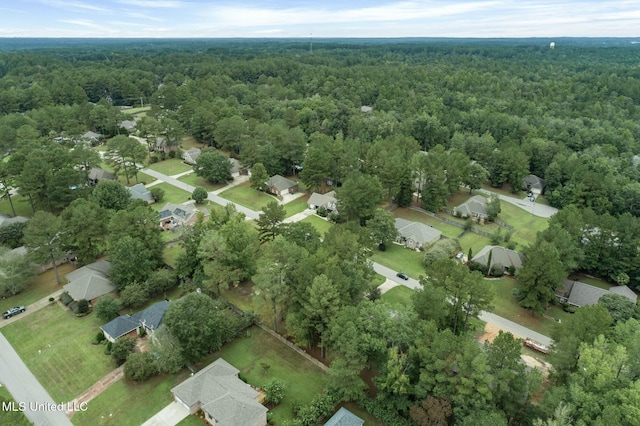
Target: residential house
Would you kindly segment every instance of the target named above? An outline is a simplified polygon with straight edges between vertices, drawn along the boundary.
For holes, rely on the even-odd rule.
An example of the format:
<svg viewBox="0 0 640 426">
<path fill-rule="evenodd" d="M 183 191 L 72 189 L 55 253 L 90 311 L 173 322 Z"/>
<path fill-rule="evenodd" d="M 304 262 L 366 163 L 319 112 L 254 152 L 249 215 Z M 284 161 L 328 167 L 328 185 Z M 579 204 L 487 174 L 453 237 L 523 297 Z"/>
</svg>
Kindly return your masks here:
<svg viewBox="0 0 640 426">
<path fill-rule="evenodd" d="M 360 109 L 361 112 L 367 114 L 372 112 L 373 110 L 374 109 L 370 106 L 366 106 L 362 105 Z"/>
<path fill-rule="evenodd" d="M 364 420 L 360 418 L 342 406 L 323 426 L 361 426 L 364 424 Z"/>
<path fill-rule="evenodd" d="M 88 177 L 88 185 L 93 186 L 98 185 L 99 181 L 106 180 L 117 180 L 118 178 L 116 175 L 101 168 L 97 167 L 93 167 L 90 171 Z"/>
<path fill-rule="evenodd" d="M 331 191 L 325 194 L 313 192 L 308 201 L 308 208 L 313 209 L 323 208 L 330 212 L 337 211 L 337 200 L 335 191 Z"/>
<path fill-rule="evenodd" d="M 518 269 L 522 266 L 524 259 L 523 255 L 513 250 L 498 246 L 489 245 L 484 247 L 470 260 L 483 265 L 487 265 L 490 269 L 498 266 L 499 265 L 505 269 L 505 271 L 511 268 Z M 490 256 L 491 258 L 491 264 L 488 266 Z"/>
<path fill-rule="evenodd" d="M 132 120 L 125 120 L 119 123 L 119 128 L 123 128 L 128 131 L 127 132 L 131 133 L 135 131 L 137 125 L 136 121 Z"/>
<path fill-rule="evenodd" d="M 198 210 L 193 204 L 178 204 L 168 203 L 158 212 L 160 219 L 160 226 L 164 229 L 170 229 L 195 223 Z"/>
<path fill-rule="evenodd" d="M 618 294 L 626 297 L 635 304 L 637 303 L 637 296 L 628 286 L 616 286 L 612 287 L 607 290 L 577 281 L 569 280 L 563 280 L 559 289 L 555 293 L 556 297 L 563 303 L 578 307 L 597 304 L 600 298 L 607 294 Z"/>
<path fill-rule="evenodd" d="M 543 193 L 545 184 L 544 185 L 544 180 L 532 174 L 531 174 L 523 178 L 523 188 L 528 191 L 532 192 L 534 194 L 539 195 Z"/>
<path fill-rule="evenodd" d="M 88 301 L 92 301 L 101 296 L 116 290 L 115 286 L 111 282 L 108 277 L 112 265 L 110 261 L 105 260 L 101 260 L 80 268 L 66 275 L 68 282 L 63 288 L 74 300 L 78 301 L 84 299 Z"/>
<path fill-rule="evenodd" d="M 229 158 L 229 160 L 232 166 L 230 171 L 231 171 L 232 176 L 238 176 L 243 175 L 245 176 L 249 174 L 249 167 L 247 167 L 241 164 L 240 161 L 234 158 Z"/>
<path fill-rule="evenodd" d="M 206 421 L 211 425 L 220 426 L 265 426 L 267 422 L 266 418 L 267 408 L 258 402 L 259 392 L 238 378 L 239 370 L 220 357 L 215 361 L 171 390 L 175 401 L 187 408 L 192 415 L 200 409 L 204 412 Z"/>
<path fill-rule="evenodd" d="M 399 218 L 395 218 L 395 226 L 398 232 L 396 242 L 403 244 L 408 248 L 413 249 L 419 249 L 431 245 L 436 242 L 441 238 L 441 232 L 432 227 L 419 222 L 414 222 Z"/>
<path fill-rule="evenodd" d="M 163 319 L 165 313 L 169 306 L 170 302 L 165 300 L 154 304 L 143 310 L 132 315 L 122 315 L 100 327 L 106 339 L 112 342 L 121 337 L 127 335 L 140 334 L 143 329 L 146 333 L 150 335 L 159 327 Z"/>
<path fill-rule="evenodd" d="M 197 159 L 200 155 L 202 151 L 201 149 L 196 147 L 193 147 L 188 150 L 184 152 L 183 151 L 182 157 L 185 162 L 192 165 L 196 164 Z"/>
<path fill-rule="evenodd" d="M 2 213 L 0 213 L 0 228 L 8 226 L 17 223 L 25 223 L 29 220 L 27 217 L 19 216 L 12 217 L 6 214 Z"/>
<path fill-rule="evenodd" d="M 177 151 L 179 148 L 179 142 L 177 141 L 173 141 L 176 143 L 170 143 L 170 142 L 166 137 L 162 136 L 158 137 L 157 136 L 155 150 L 158 151 L 163 151 L 166 153 L 168 153 L 172 151 Z"/>
<path fill-rule="evenodd" d="M 83 141 L 88 144 L 93 145 L 97 145 L 102 137 L 103 136 L 99 134 L 92 131 L 87 131 L 87 132 L 80 136 L 80 140 Z"/>
<path fill-rule="evenodd" d="M 151 193 L 141 182 L 137 184 L 127 188 L 130 191 L 132 199 L 140 199 L 147 202 L 149 204 L 153 204 L 155 201 Z"/>
<path fill-rule="evenodd" d="M 278 196 L 288 193 L 292 194 L 298 191 L 298 183 L 284 177 L 280 175 L 273 175 L 267 182 L 268 188 L 268 192 Z"/>
<path fill-rule="evenodd" d="M 475 217 L 484 219 L 488 217 L 487 210 L 488 199 L 480 195 L 475 195 L 470 198 L 465 202 L 454 208 L 454 214 L 457 215 L 459 214 L 463 217 Z"/>
</svg>

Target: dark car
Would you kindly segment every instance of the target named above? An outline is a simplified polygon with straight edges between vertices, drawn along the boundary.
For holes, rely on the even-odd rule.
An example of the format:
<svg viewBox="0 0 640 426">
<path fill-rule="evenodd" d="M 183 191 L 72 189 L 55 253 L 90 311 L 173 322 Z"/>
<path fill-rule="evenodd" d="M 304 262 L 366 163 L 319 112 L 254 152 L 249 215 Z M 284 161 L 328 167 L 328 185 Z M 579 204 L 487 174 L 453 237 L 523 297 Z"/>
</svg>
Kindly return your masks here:
<svg viewBox="0 0 640 426">
<path fill-rule="evenodd" d="M 400 278 L 404 280 L 408 280 L 409 278 L 407 274 L 400 272 L 399 272 L 395 275 Z"/>
<path fill-rule="evenodd" d="M 3 318 L 6 319 L 10 318 L 16 315 L 25 311 L 25 307 L 23 306 L 18 306 L 11 308 L 2 314 Z"/>
</svg>

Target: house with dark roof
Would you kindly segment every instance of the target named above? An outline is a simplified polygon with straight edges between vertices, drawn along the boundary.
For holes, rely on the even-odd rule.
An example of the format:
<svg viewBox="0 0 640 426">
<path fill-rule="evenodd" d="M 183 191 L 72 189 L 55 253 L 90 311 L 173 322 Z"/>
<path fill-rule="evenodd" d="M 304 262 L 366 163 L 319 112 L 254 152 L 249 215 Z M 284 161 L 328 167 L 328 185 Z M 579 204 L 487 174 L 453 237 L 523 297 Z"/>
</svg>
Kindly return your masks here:
<svg viewBox="0 0 640 426">
<path fill-rule="evenodd" d="M 74 300 L 78 301 L 84 299 L 88 301 L 92 301 L 103 295 L 116 290 L 115 286 L 111 282 L 108 277 L 112 265 L 110 261 L 105 260 L 101 260 L 82 267 L 66 275 L 66 278 L 69 282 L 63 288 Z"/>
<path fill-rule="evenodd" d="M 269 192 L 275 195 L 280 196 L 287 193 L 291 193 L 292 194 L 298 191 L 298 183 L 284 177 L 280 175 L 274 175 L 267 181 L 268 191 Z"/>
<path fill-rule="evenodd" d="M 193 147 L 188 150 L 183 152 L 182 157 L 185 162 L 192 165 L 195 164 L 202 151 L 201 149 L 196 147 Z"/>
<path fill-rule="evenodd" d="M 172 151 L 177 151 L 179 148 L 179 142 L 177 141 L 172 141 L 176 143 L 170 143 L 170 142 L 166 137 L 162 136 L 158 137 L 157 136 L 155 150 L 158 151 L 163 151 L 166 153 L 168 153 Z"/>
<path fill-rule="evenodd" d="M 458 206 L 454 208 L 454 214 L 457 215 L 459 214 L 463 217 L 475 217 L 484 219 L 488 217 L 487 210 L 488 199 L 480 195 L 475 195 L 463 203 Z"/>
<path fill-rule="evenodd" d="M 530 191 L 534 194 L 539 195 L 543 193 L 545 185 L 544 180 L 532 174 L 531 174 L 523 178 L 523 189 Z"/>
<path fill-rule="evenodd" d="M 100 181 L 105 180 L 117 180 L 118 178 L 116 175 L 101 168 L 97 167 L 92 167 L 88 175 L 88 183 L 91 187 L 97 185 Z"/>
<path fill-rule="evenodd" d="M 153 204 L 155 201 L 150 191 L 146 188 L 144 184 L 140 183 L 127 188 L 130 191 L 132 199 L 139 199 L 145 201 L 149 204 Z"/>
<path fill-rule="evenodd" d="M 0 228 L 12 225 L 13 224 L 20 223 L 24 223 L 28 222 L 29 219 L 27 217 L 19 216 L 12 217 L 12 216 L 2 213 L 0 213 Z"/>
<path fill-rule="evenodd" d="M 637 296 L 628 286 L 616 286 L 612 287 L 607 290 L 577 281 L 569 280 L 563 280 L 559 289 L 554 293 L 561 303 L 566 303 L 573 306 L 579 307 L 587 305 L 593 305 L 597 304 L 600 298 L 607 294 L 617 294 L 626 297 L 635 304 L 637 303 Z"/>
<path fill-rule="evenodd" d="M 164 229 L 170 229 L 195 223 L 198 210 L 193 204 L 178 204 L 168 203 L 158 212 L 160 219 L 160 226 Z"/>
<path fill-rule="evenodd" d="M 360 418 L 342 406 L 323 426 L 361 426 L 364 424 L 364 420 Z"/>
<path fill-rule="evenodd" d="M 211 425 L 220 426 L 265 426 L 267 422 L 266 418 L 267 408 L 258 402 L 259 392 L 238 378 L 239 370 L 223 359 L 219 358 L 171 390 L 175 401 L 187 408 L 192 415 L 200 409 L 204 412 L 206 421 Z"/>
<path fill-rule="evenodd" d="M 431 245 L 436 242 L 441 238 L 441 232 L 432 227 L 419 222 L 414 222 L 399 218 L 395 218 L 395 226 L 398 232 L 396 242 L 403 244 L 408 248 L 413 249 L 419 249 Z"/>
<path fill-rule="evenodd" d="M 489 264 L 489 258 L 491 258 L 491 264 L 487 266 L 489 270 L 495 267 L 499 266 L 503 267 L 505 271 L 511 268 L 518 269 L 522 266 L 524 259 L 523 255 L 516 251 L 499 246 L 488 245 L 484 247 L 470 261 L 485 265 Z"/>
<path fill-rule="evenodd" d="M 135 333 L 138 334 L 144 329 L 147 334 L 152 334 L 161 324 L 165 313 L 171 303 L 165 300 L 154 304 L 143 310 L 132 315 L 122 315 L 100 327 L 106 339 L 112 342 L 123 336 Z"/>
<path fill-rule="evenodd" d="M 314 192 L 310 197 L 307 203 L 309 208 L 312 209 L 325 208 L 328 212 L 333 212 L 337 210 L 337 200 L 335 191 L 331 191 L 324 194 Z"/>
</svg>

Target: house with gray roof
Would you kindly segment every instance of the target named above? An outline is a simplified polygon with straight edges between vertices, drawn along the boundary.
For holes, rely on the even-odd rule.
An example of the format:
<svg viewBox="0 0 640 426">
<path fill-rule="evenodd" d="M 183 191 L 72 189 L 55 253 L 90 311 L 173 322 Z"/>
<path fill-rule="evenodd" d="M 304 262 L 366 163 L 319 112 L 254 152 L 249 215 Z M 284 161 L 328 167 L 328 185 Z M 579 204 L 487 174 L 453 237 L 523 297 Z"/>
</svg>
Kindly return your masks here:
<svg viewBox="0 0 640 426">
<path fill-rule="evenodd" d="M 307 203 L 310 209 L 325 208 L 328 212 L 333 212 L 337 210 L 337 200 L 335 191 L 331 191 L 325 194 L 322 194 L 314 192 L 310 197 Z"/>
<path fill-rule="evenodd" d="M 292 194 L 298 191 L 298 183 L 292 180 L 286 178 L 280 175 L 273 175 L 267 182 L 269 192 L 275 195 L 280 196 L 287 193 L 291 193 Z"/>
<path fill-rule="evenodd" d="M 266 418 L 267 408 L 258 402 L 259 392 L 238 378 L 239 370 L 223 359 L 219 358 L 171 390 L 175 401 L 187 408 L 191 414 L 201 409 L 204 413 L 208 423 L 217 426 L 265 426 L 267 422 Z"/>
<path fill-rule="evenodd" d="M 342 406 L 323 426 L 361 426 L 364 424 L 364 420 L 360 418 Z"/>
<path fill-rule="evenodd" d="M 234 158 L 229 158 L 229 162 L 230 162 L 232 166 L 230 171 L 232 175 L 233 176 L 248 175 L 249 173 L 249 168 L 246 166 L 242 165 L 240 161 Z"/>
<path fill-rule="evenodd" d="M 101 168 L 97 167 L 92 167 L 88 175 L 88 183 L 91 187 L 97 185 L 100 181 L 105 180 L 116 180 L 118 179 L 116 175 Z"/>
<path fill-rule="evenodd" d="M 194 165 L 202 152 L 201 148 L 193 147 L 188 150 L 184 152 L 183 151 L 182 157 L 184 161 L 188 164 Z"/>
<path fill-rule="evenodd" d="M 66 275 L 68 282 L 63 288 L 74 300 L 78 301 L 84 299 L 88 301 L 92 301 L 101 296 L 116 290 L 115 286 L 111 282 L 108 277 L 111 267 L 111 261 L 101 260 L 82 267 Z"/>
<path fill-rule="evenodd" d="M 487 210 L 488 199 L 480 195 L 475 195 L 470 198 L 465 202 L 454 208 L 454 214 L 456 215 L 460 214 L 464 217 L 474 217 L 486 219 L 488 217 Z"/>
<path fill-rule="evenodd" d="M 545 185 L 544 180 L 535 175 L 531 174 L 523 178 L 523 189 L 530 191 L 534 194 L 539 195 L 543 193 Z"/>
<path fill-rule="evenodd" d="M 524 261 L 524 256 L 516 251 L 499 246 L 488 245 L 484 247 L 470 261 L 485 265 L 489 264 L 489 259 L 491 256 L 491 264 L 487 266 L 490 269 L 498 266 L 499 265 L 503 267 L 505 271 L 512 267 L 517 270 L 521 267 Z"/>
<path fill-rule="evenodd" d="M 145 201 L 149 204 L 153 204 L 155 201 L 151 193 L 141 182 L 137 184 L 127 188 L 130 191 L 132 199 L 139 199 Z"/>
<path fill-rule="evenodd" d="M 132 120 L 125 120 L 119 123 L 119 127 L 123 128 L 129 132 L 129 133 L 133 132 L 136 128 L 137 124 L 136 121 Z"/>
<path fill-rule="evenodd" d="M 24 223 L 28 222 L 29 219 L 27 217 L 19 216 L 12 217 L 12 216 L 2 213 L 0 213 L 0 228 L 4 227 L 9 226 L 16 223 Z"/>
<path fill-rule="evenodd" d="M 158 212 L 160 219 L 160 224 L 163 229 L 175 228 L 180 226 L 191 225 L 195 222 L 198 209 L 192 204 L 180 204 L 168 203 Z"/>
<path fill-rule="evenodd" d="M 165 313 L 169 306 L 170 302 L 165 300 L 154 304 L 143 310 L 132 315 L 122 315 L 100 327 L 106 339 L 113 342 L 120 337 L 131 334 L 135 331 L 138 335 L 143 328 L 148 334 L 152 334 L 161 324 Z"/>
<path fill-rule="evenodd" d="M 441 232 L 432 227 L 419 222 L 414 222 L 399 218 L 395 218 L 395 226 L 398 232 L 396 242 L 403 244 L 408 248 L 413 249 L 419 249 L 431 245 L 436 242 L 441 238 Z"/>
<path fill-rule="evenodd" d="M 566 303 L 573 306 L 579 307 L 587 305 L 593 305 L 597 304 L 600 298 L 607 294 L 617 294 L 626 297 L 635 304 L 637 303 L 637 296 L 628 286 L 613 286 L 607 290 L 577 281 L 569 280 L 563 280 L 559 289 L 554 293 L 561 303 Z"/>
</svg>

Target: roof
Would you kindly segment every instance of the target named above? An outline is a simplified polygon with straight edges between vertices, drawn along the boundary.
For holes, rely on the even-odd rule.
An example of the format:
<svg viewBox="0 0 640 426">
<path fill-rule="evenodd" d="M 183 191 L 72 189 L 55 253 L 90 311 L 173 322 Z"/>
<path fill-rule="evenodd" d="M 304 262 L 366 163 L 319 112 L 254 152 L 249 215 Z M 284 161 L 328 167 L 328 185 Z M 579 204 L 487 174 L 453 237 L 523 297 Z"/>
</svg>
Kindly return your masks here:
<svg viewBox="0 0 640 426">
<path fill-rule="evenodd" d="M 85 139 L 98 139 L 102 136 L 101 135 L 92 131 L 88 131 L 81 136 L 81 137 Z"/>
<path fill-rule="evenodd" d="M 108 275 L 111 270 L 112 266 L 111 262 L 107 260 L 100 260 L 93 263 L 89 264 L 67 274 L 66 273 L 66 277 L 68 281 L 72 281 L 77 279 L 83 276 L 91 274 L 96 272 L 104 275 Z"/>
<path fill-rule="evenodd" d="M 155 330 L 159 327 L 166 311 L 170 305 L 170 301 L 163 300 L 152 305 L 143 310 L 133 314 L 130 318 L 148 329 Z"/>
<path fill-rule="evenodd" d="M 135 129 L 137 124 L 136 121 L 132 120 L 125 120 L 119 123 L 120 128 L 121 127 L 124 128 L 129 131 Z"/>
<path fill-rule="evenodd" d="M 566 280 L 561 281 L 562 286 L 562 290 L 556 291 L 556 295 L 567 298 L 567 303 L 576 306 L 594 305 L 598 303 L 599 299 L 606 294 L 617 294 L 626 297 L 634 303 L 637 303 L 637 296 L 628 286 L 614 286 L 607 290 L 584 283 L 578 281 Z"/>
<path fill-rule="evenodd" d="M 337 202 L 336 195 L 335 191 L 331 191 L 325 194 L 322 194 L 314 192 L 310 197 L 307 203 L 309 206 L 322 207 L 332 210 L 335 210 L 337 206 Z"/>
<path fill-rule="evenodd" d="M 141 183 L 139 183 L 128 188 L 133 199 L 139 199 L 147 201 L 153 199 L 153 197 L 149 190 Z"/>
<path fill-rule="evenodd" d="M 280 175 L 274 175 L 267 181 L 268 187 L 274 187 L 280 191 L 285 191 L 292 187 L 296 186 L 297 182 L 291 180 L 284 177 Z"/>
<path fill-rule="evenodd" d="M 241 172 L 239 171 L 246 168 L 246 167 L 242 165 L 240 161 L 234 158 L 229 158 L 229 162 L 230 162 L 232 166 L 231 169 L 231 174 Z"/>
<path fill-rule="evenodd" d="M 635 305 L 637 302 L 638 296 L 628 287 L 625 285 L 621 285 L 623 286 L 615 286 L 610 288 L 609 291 L 610 293 L 615 294 L 621 295 L 626 297 L 632 301 Z"/>
<path fill-rule="evenodd" d="M 323 426 L 361 426 L 364 424 L 364 420 L 360 418 L 342 406 Z"/>
<path fill-rule="evenodd" d="M 369 113 L 373 111 L 373 108 L 370 106 L 366 106 L 362 105 L 360 109 L 362 113 Z"/>
<path fill-rule="evenodd" d="M 195 163 L 197 159 L 200 155 L 202 151 L 201 149 L 196 147 L 193 147 L 183 153 L 182 158 L 189 162 Z"/>
<path fill-rule="evenodd" d="M 256 418 L 264 416 L 268 410 L 255 400 L 259 393 L 237 377 L 240 371 L 223 359 L 219 359 L 209 365 L 171 390 L 174 395 L 190 407 L 200 402 L 202 409 L 215 419 L 216 426 L 243 426 L 254 424 Z"/>
<path fill-rule="evenodd" d="M 88 177 L 90 180 L 94 180 L 98 181 L 108 179 L 112 180 L 116 180 L 117 176 L 116 175 L 98 167 L 93 167 L 90 171 Z"/>
<path fill-rule="evenodd" d="M 395 218 L 395 224 L 396 228 L 401 236 L 406 239 L 411 239 L 421 244 L 430 244 L 441 238 L 441 232 L 434 228 L 419 222 L 414 222 L 399 218 Z"/>
<path fill-rule="evenodd" d="M 479 263 L 484 264 L 488 263 L 490 251 L 492 253 L 491 258 L 491 266 L 499 264 L 506 268 L 513 266 L 516 269 L 522 266 L 524 258 L 521 254 L 513 250 L 498 246 L 487 245 L 470 260 Z"/>
<path fill-rule="evenodd" d="M 78 301 L 83 299 L 87 300 L 91 300 L 115 290 L 115 287 L 108 278 L 98 272 L 94 272 L 74 280 L 64 286 L 64 288 L 74 300 Z"/>
<path fill-rule="evenodd" d="M 139 325 L 139 323 L 131 318 L 129 315 L 121 315 L 104 325 L 100 327 L 102 331 L 110 336 L 114 339 L 116 339 L 136 329 Z"/>
<path fill-rule="evenodd" d="M 26 217 L 18 216 L 12 217 L 8 215 L 0 213 L 0 227 L 3 227 L 11 225 L 17 223 L 24 223 L 30 220 Z"/>
<path fill-rule="evenodd" d="M 475 195 L 470 198 L 465 202 L 461 204 L 455 208 L 456 212 L 459 211 L 464 215 L 469 216 L 487 216 L 486 206 L 488 201 L 487 198 L 480 195 Z"/>
<path fill-rule="evenodd" d="M 523 183 L 526 188 L 543 190 L 542 189 L 544 188 L 545 184 L 544 185 L 544 180 L 535 175 L 531 174 L 523 178 Z"/>
<path fill-rule="evenodd" d="M 183 223 L 187 222 L 199 211 L 191 204 L 181 204 L 167 203 L 158 213 L 161 220 L 166 218 L 171 217 Z"/>
</svg>

